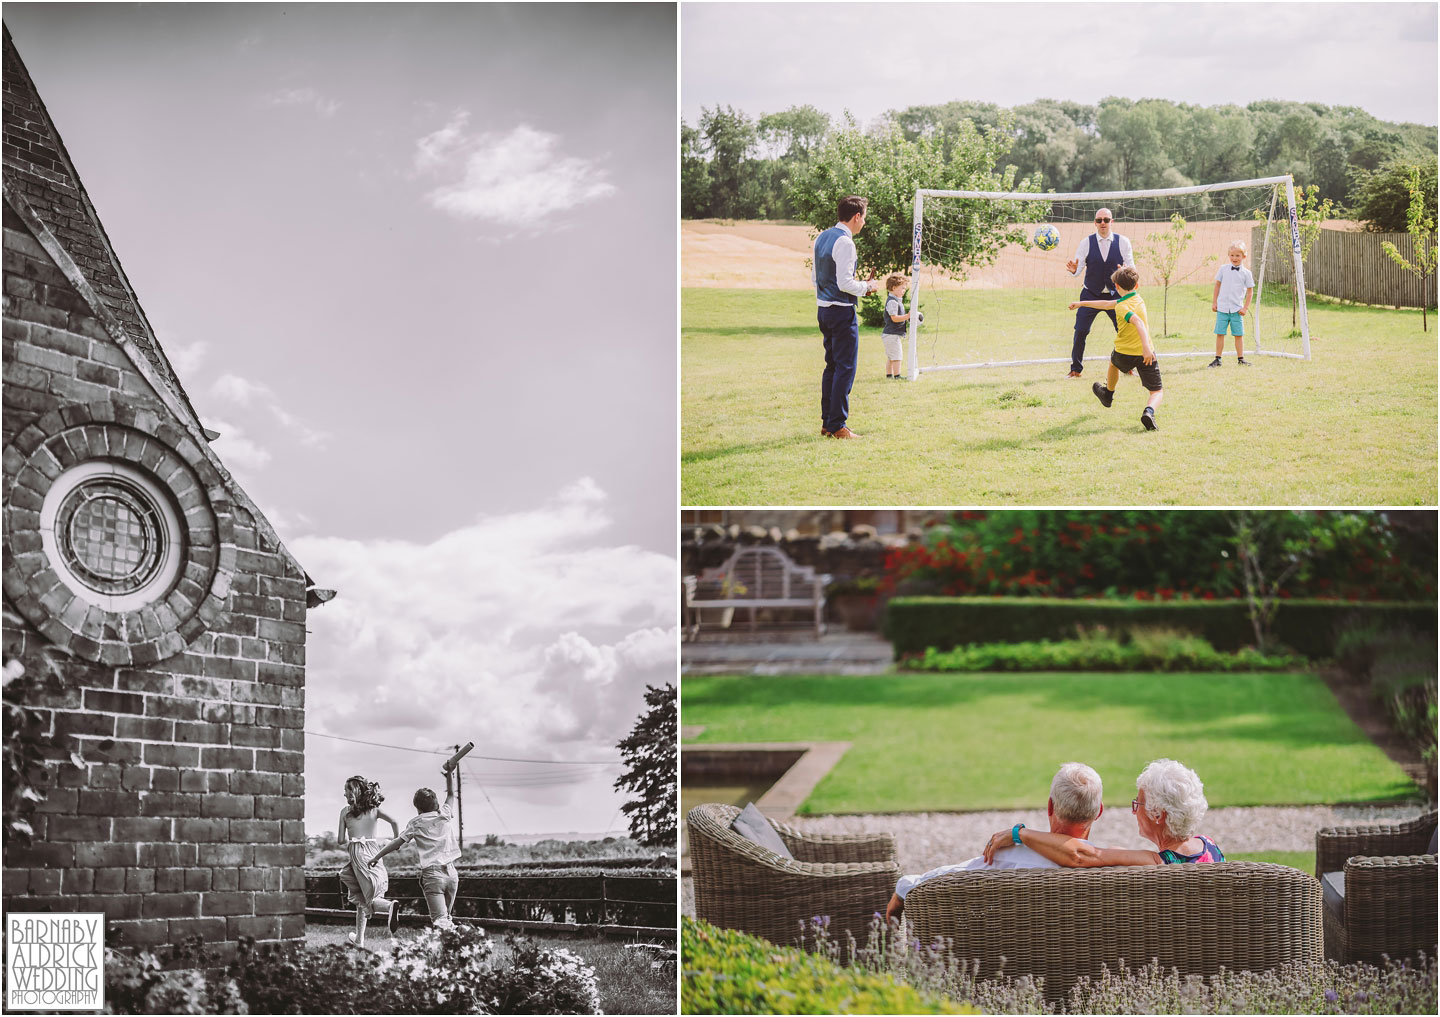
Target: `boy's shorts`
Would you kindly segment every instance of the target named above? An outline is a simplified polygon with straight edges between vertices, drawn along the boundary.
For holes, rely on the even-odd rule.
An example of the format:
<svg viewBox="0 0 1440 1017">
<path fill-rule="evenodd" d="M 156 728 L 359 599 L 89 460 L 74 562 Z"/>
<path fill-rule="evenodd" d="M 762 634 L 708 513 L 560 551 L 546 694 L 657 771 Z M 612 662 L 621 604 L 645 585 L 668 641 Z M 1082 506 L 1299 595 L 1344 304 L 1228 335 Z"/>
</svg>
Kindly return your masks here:
<svg viewBox="0 0 1440 1017">
<path fill-rule="evenodd" d="M 1224 335 L 1228 326 L 1233 336 L 1240 337 L 1244 335 L 1243 318 L 1241 314 L 1237 312 L 1216 312 L 1215 335 Z"/>
<path fill-rule="evenodd" d="M 882 339 L 887 360 L 896 361 L 903 359 L 903 342 L 906 337 L 902 334 L 882 333 Z"/>
<path fill-rule="evenodd" d="M 420 871 L 420 879 L 422 895 L 428 897 L 435 894 L 448 894 L 454 888 L 458 886 L 458 875 L 453 862 L 443 866 L 435 865 L 422 867 Z"/>
<path fill-rule="evenodd" d="M 1116 351 L 1112 351 L 1111 362 L 1123 375 L 1133 369 L 1138 369 L 1138 375 L 1145 388 L 1152 392 L 1162 390 L 1162 385 L 1158 359 L 1153 364 L 1144 364 L 1143 356 L 1126 354 Z"/>
</svg>

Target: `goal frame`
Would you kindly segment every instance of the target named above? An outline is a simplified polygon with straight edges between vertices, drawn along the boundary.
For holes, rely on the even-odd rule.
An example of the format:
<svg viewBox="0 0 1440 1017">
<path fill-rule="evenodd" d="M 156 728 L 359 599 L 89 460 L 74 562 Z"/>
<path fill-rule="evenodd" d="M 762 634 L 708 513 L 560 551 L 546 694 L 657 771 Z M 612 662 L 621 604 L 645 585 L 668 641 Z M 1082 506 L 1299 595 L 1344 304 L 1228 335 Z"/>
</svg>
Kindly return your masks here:
<svg viewBox="0 0 1440 1017">
<path fill-rule="evenodd" d="M 1228 181 L 1183 187 L 1121 191 L 1052 193 L 922 189 L 916 191 L 913 208 L 912 261 L 910 276 L 911 308 L 919 309 L 921 281 L 920 277 L 924 206 L 925 198 L 948 198 L 1038 201 L 1107 201 L 1133 198 L 1178 196 L 1272 185 L 1271 209 L 1266 223 L 1274 221 L 1274 206 L 1278 196 L 1278 185 L 1284 185 L 1288 208 L 1293 267 L 1297 289 L 1302 352 L 1264 354 L 1306 360 L 1311 359 L 1310 340 L 1304 285 L 1303 264 L 1294 189 L 1293 176 L 1287 174 L 1240 181 Z M 918 347 L 918 315 L 911 313 L 907 328 L 907 378 L 917 382 L 921 375 Z M 924 370 L 959 370 L 1053 362 L 1070 362 L 1068 357 L 931 367 Z M 1264 281 L 1264 268 L 1268 254 L 1271 230 L 1267 227 L 1260 265 L 1260 275 L 1256 282 L 1255 307 L 1259 307 Z M 1259 346 L 1258 319 L 1255 330 L 1256 354 L 1264 353 Z M 1194 354 L 1163 354 L 1168 357 Z"/>
</svg>

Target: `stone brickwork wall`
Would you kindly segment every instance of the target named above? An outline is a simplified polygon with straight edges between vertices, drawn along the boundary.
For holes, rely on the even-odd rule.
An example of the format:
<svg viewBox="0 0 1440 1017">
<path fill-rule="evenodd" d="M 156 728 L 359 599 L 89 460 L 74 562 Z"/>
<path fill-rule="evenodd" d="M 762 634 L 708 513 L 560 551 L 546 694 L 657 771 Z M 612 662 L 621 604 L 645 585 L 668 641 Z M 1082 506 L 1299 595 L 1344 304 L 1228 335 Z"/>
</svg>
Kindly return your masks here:
<svg viewBox="0 0 1440 1017">
<path fill-rule="evenodd" d="M 304 935 L 304 679 L 307 576 L 211 454 L 158 345 L 130 335 L 149 330 L 52 128 L 6 35 L 5 41 L 3 419 L 5 532 L 3 657 L 34 674 L 53 666 L 63 686 L 36 699 L 55 748 L 57 785 L 37 808 L 31 847 L 11 838 L 5 845 L 3 891 L 6 910 L 103 911 L 126 946 L 173 942 L 197 934 L 211 941 L 292 939 Z M 53 549 L 41 540 L 42 510 L 52 486 L 80 465 L 118 463 L 149 478 L 180 523 L 179 559 L 174 581 L 147 603 L 113 608 L 78 595 L 59 577 Z M 83 768 L 62 761 L 72 748 L 83 753 Z"/>
</svg>

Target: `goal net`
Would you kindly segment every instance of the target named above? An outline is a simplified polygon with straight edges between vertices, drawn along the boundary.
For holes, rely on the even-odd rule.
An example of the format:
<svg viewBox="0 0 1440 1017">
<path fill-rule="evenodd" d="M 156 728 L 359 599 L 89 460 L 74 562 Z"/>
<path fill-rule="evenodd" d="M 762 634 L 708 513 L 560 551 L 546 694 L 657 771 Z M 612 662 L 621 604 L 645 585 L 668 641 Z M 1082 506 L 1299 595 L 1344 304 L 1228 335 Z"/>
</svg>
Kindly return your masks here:
<svg viewBox="0 0 1440 1017">
<path fill-rule="evenodd" d="M 912 381 L 925 372 L 970 368 L 1069 363 L 1076 315 L 1066 305 L 1079 299 L 1086 269 L 1081 257 L 1078 277 L 1065 267 L 1095 230 L 1096 213 L 1103 208 L 1113 213 L 1112 234 L 1128 238 L 1157 352 L 1161 357 L 1214 356 L 1215 314 L 1211 309 L 1216 272 L 1229 265 L 1228 248 L 1236 241 L 1244 242 L 1255 288 L 1251 311 L 1243 317 L 1245 354 L 1310 359 L 1309 340 L 1297 225 L 1289 214 L 1295 200 L 1290 176 L 1147 191 L 1052 194 L 919 190 L 915 196 L 910 305 L 924 316 L 911 315 L 908 337 L 908 371 Z M 1095 316 L 1085 348 L 1084 361 L 1108 361 L 1116 333 L 1108 314 Z M 1036 240 L 1037 231 L 1048 225 L 1058 232 L 1058 244 L 1046 251 Z M 1226 353 L 1233 357 L 1234 341 L 1227 333 Z"/>
</svg>

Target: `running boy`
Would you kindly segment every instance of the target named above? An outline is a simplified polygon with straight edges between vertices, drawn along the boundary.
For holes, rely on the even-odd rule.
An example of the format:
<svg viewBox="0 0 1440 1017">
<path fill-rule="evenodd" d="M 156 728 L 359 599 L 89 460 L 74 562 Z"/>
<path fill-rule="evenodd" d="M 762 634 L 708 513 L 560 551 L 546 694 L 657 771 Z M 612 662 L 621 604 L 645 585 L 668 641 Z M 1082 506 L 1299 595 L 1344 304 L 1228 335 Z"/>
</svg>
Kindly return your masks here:
<svg viewBox="0 0 1440 1017">
<path fill-rule="evenodd" d="M 452 821 L 454 801 L 453 769 L 445 772 L 447 796 L 443 806 L 438 803 L 436 793 L 430 788 L 417 789 L 413 797 L 413 803 L 418 815 L 409 821 L 403 832 L 376 853 L 375 862 L 409 842 L 415 844 L 419 858 L 421 887 L 434 925 L 443 928 L 452 926 L 451 916 L 458 887 L 458 876 L 454 863 L 461 855 Z"/>
<path fill-rule="evenodd" d="M 1120 297 L 1114 300 L 1078 301 L 1070 304 L 1068 309 L 1087 307 L 1099 310 L 1114 310 L 1119 319 L 1115 343 L 1105 383 L 1095 382 L 1091 389 L 1105 408 L 1111 406 L 1120 374 L 1138 368 L 1139 378 L 1150 394 L 1140 420 L 1146 430 L 1157 430 L 1155 411 L 1163 397 L 1161 377 L 1151 336 L 1148 330 L 1146 307 L 1143 299 L 1138 293 L 1139 272 L 1131 266 L 1122 266 L 1112 274 L 1111 279 Z"/>
<path fill-rule="evenodd" d="M 902 344 L 907 332 L 910 314 L 905 311 L 903 296 L 908 288 L 908 277 L 899 273 L 888 276 L 885 284 L 888 294 L 885 304 L 882 339 L 887 360 L 887 378 L 901 378 Z"/>
<path fill-rule="evenodd" d="M 1208 366 L 1214 369 L 1221 366 L 1227 327 L 1234 337 L 1238 366 L 1250 366 L 1243 356 L 1243 316 L 1248 313 L 1254 289 L 1254 280 L 1250 271 L 1242 264 L 1246 256 L 1246 248 L 1243 241 L 1235 240 L 1228 249 L 1229 265 L 1222 265 L 1217 271 L 1212 299 L 1212 311 L 1216 311 L 1216 357 Z"/>
</svg>

